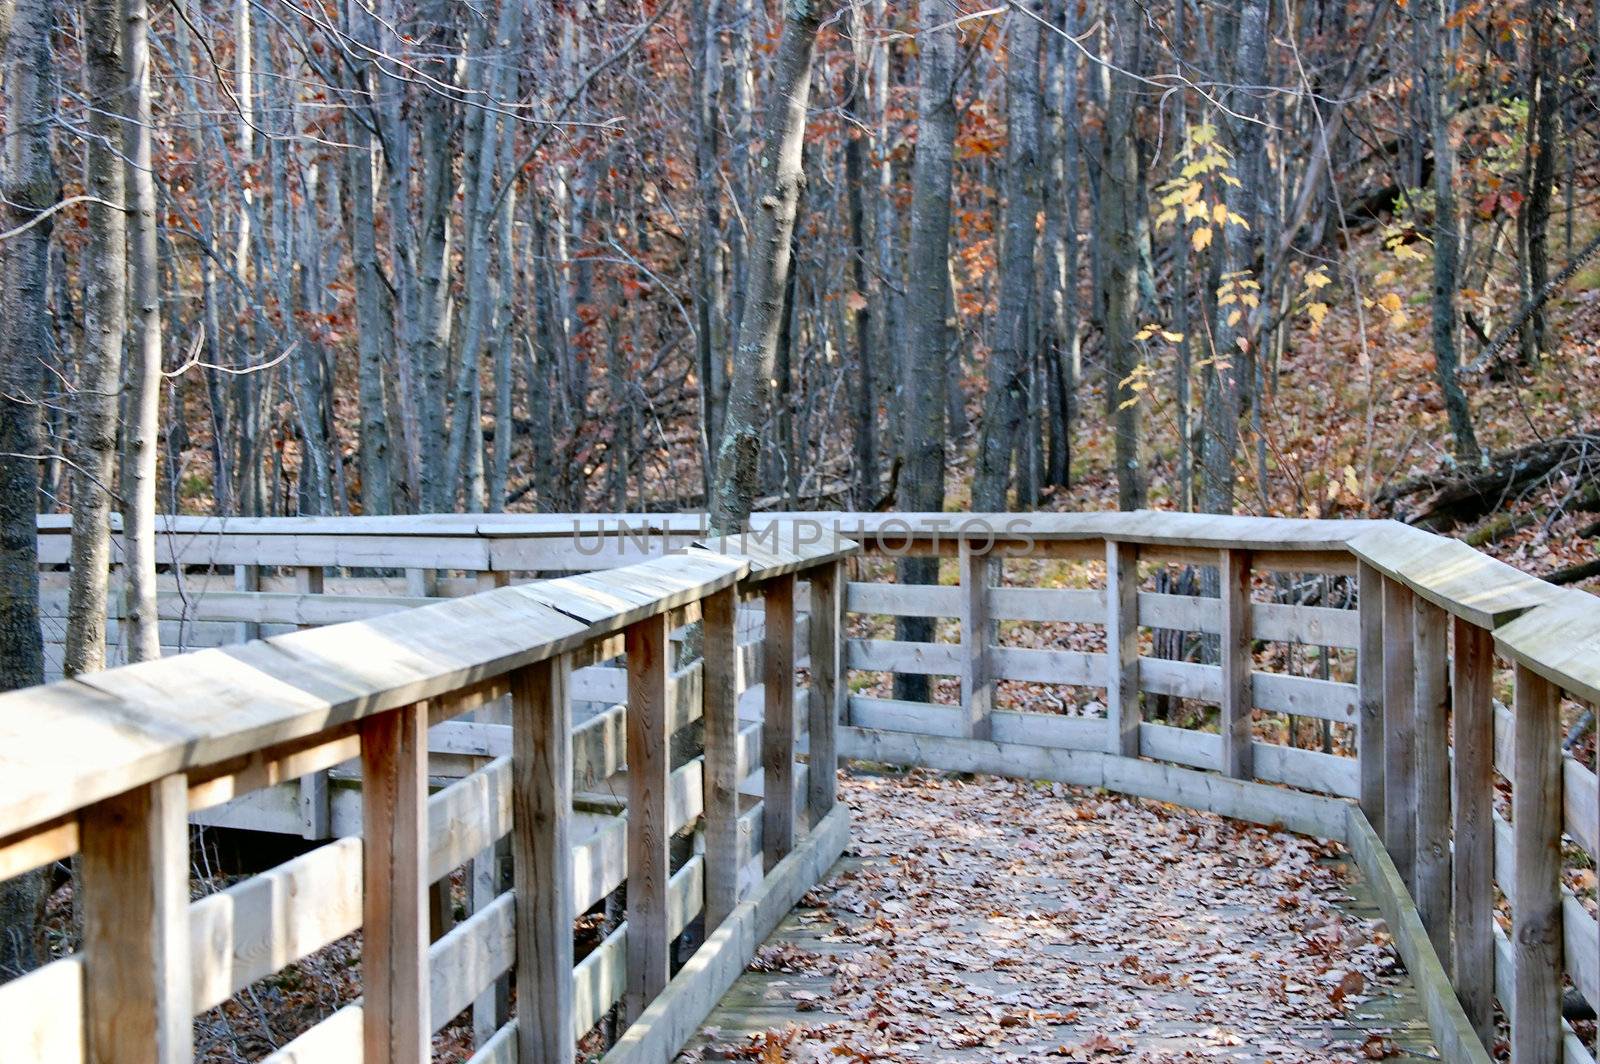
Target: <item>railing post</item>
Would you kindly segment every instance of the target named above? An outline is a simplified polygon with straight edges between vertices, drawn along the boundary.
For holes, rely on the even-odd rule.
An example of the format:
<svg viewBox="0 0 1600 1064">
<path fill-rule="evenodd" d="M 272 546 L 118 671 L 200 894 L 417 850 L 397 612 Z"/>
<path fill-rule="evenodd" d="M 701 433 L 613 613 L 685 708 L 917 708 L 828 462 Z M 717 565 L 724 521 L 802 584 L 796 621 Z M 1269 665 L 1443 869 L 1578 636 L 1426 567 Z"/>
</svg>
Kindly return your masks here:
<svg viewBox="0 0 1600 1064">
<path fill-rule="evenodd" d="M 739 792 L 737 687 L 738 653 L 736 630 L 737 587 L 730 587 L 702 599 L 702 682 L 703 700 L 706 930 L 707 936 L 719 926 L 738 903 L 739 860 Z"/>
<path fill-rule="evenodd" d="M 1252 720 L 1253 698 L 1252 680 L 1253 662 L 1253 642 L 1251 608 L 1251 552 L 1241 549 L 1224 549 L 1219 557 L 1221 628 L 1220 653 L 1222 677 L 1222 696 L 1220 728 L 1222 756 L 1221 771 L 1231 777 L 1250 780 L 1253 776 Z"/>
<path fill-rule="evenodd" d="M 431 1058 L 430 983 L 428 967 L 427 840 L 427 761 L 426 706 L 418 703 L 368 718 L 360 725 L 365 889 L 363 910 L 364 1060 L 424 1064 Z"/>
<path fill-rule="evenodd" d="M 298 782 L 298 795 L 303 837 L 310 839 L 324 839 L 331 836 L 331 813 L 328 772 L 320 770 L 301 777 Z M 302 595 L 319 595 L 324 593 L 324 569 L 320 566 L 300 566 L 295 569 L 296 591 Z M 304 630 L 315 626 L 302 623 L 299 628 Z"/>
<path fill-rule="evenodd" d="M 1135 544 L 1106 540 L 1107 600 L 1106 641 L 1108 753 L 1136 758 L 1140 750 L 1139 642 L 1138 637 L 1138 548 Z"/>
<path fill-rule="evenodd" d="M 627 827 L 627 983 L 624 1012 L 629 1022 L 637 1018 L 668 983 L 669 965 L 668 915 L 669 841 L 667 792 L 670 785 L 670 738 L 666 733 L 668 658 L 668 617 L 663 612 L 629 625 L 624 636 L 629 686 L 626 719 L 626 761 L 628 774 Z"/>
<path fill-rule="evenodd" d="M 1357 739 L 1360 807 L 1379 836 L 1385 837 L 1385 801 L 1383 625 L 1383 578 L 1380 572 L 1365 562 L 1358 565 L 1358 620 L 1357 677 L 1359 708 Z"/>
<path fill-rule="evenodd" d="M 516 950 L 518 1064 L 572 1064 L 576 1048 L 573 1014 L 573 899 L 571 852 L 573 766 L 570 685 L 571 659 L 565 655 L 522 668 L 512 675 L 512 839 Z"/>
<path fill-rule="evenodd" d="M 1512 945 L 1513 995 L 1511 1017 L 1512 1064 L 1533 1064 L 1561 1060 L 1563 925 L 1560 885 L 1563 804 L 1559 689 L 1519 662 L 1515 671 L 1512 802 L 1513 822 L 1514 893 L 1512 899 Z"/>
<path fill-rule="evenodd" d="M 1415 898 L 1415 818 L 1416 814 L 1413 679 L 1414 658 L 1412 600 L 1413 592 L 1399 581 L 1386 579 L 1383 584 L 1385 809 L 1383 842 L 1404 882 Z"/>
<path fill-rule="evenodd" d="M 792 850 L 794 837 L 794 792 L 796 725 L 794 706 L 794 575 L 785 573 L 763 583 L 764 619 L 763 673 L 764 709 L 762 741 L 763 763 L 763 870 L 770 871 Z"/>
<path fill-rule="evenodd" d="M 961 698 L 965 716 L 965 733 L 967 737 L 985 739 L 990 737 L 994 689 L 990 666 L 989 646 L 994 633 L 989 608 L 989 586 L 992 567 L 990 548 L 976 549 L 970 539 L 963 537 L 959 544 L 961 660 Z"/>
<path fill-rule="evenodd" d="M 261 567 L 255 565 L 235 564 L 234 569 L 234 587 L 237 592 L 258 593 L 261 589 Z M 238 622 L 236 629 L 236 642 L 247 642 L 259 637 L 260 627 L 256 622 Z"/>
<path fill-rule="evenodd" d="M 1412 613 L 1414 674 L 1414 739 L 1416 800 L 1414 892 L 1419 914 L 1439 957 L 1448 964 L 1449 955 L 1451 894 L 1449 729 L 1448 722 L 1450 693 L 1447 685 L 1448 617 L 1444 610 L 1418 595 L 1412 595 Z"/>
<path fill-rule="evenodd" d="M 192 1057 L 191 967 L 188 876 L 189 870 L 186 780 L 174 774 L 88 808 L 81 816 L 81 883 L 84 919 L 86 1059 L 104 1064 L 188 1064 Z"/>
<path fill-rule="evenodd" d="M 1493 806 L 1494 785 L 1493 640 L 1490 632 L 1458 617 L 1454 622 L 1453 695 L 1454 752 L 1453 797 L 1453 981 L 1459 999 L 1486 1049 L 1491 1049 L 1495 1033 L 1493 1010 L 1495 950 L 1493 931 L 1494 889 L 1494 839 Z"/>
<path fill-rule="evenodd" d="M 837 756 L 836 736 L 842 701 L 840 631 L 844 576 L 842 563 L 835 561 L 814 567 L 810 572 L 809 634 L 810 666 L 810 688 L 807 705 L 809 742 L 808 799 L 812 824 L 817 823 L 834 808 L 837 791 Z"/>
</svg>

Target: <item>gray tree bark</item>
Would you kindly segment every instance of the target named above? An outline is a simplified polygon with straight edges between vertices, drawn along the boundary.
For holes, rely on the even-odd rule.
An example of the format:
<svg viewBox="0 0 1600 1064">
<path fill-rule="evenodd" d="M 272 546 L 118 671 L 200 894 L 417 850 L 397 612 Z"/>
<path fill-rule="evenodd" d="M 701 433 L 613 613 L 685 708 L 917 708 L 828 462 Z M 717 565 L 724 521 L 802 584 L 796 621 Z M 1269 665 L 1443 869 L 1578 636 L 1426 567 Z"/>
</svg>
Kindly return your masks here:
<svg viewBox="0 0 1600 1064">
<path fill-rule="evenodd" d="M 128 76 L 120 110 L 126 117 L 121 140 L 126 157 L 126 180 L 130 188 L 128 262 L 133 306 L 131 359 L 122 474 L 124 567 L 127 597 L 122 621 L 130 662 L 160 657 L 156 580 L 155 529 L 160 395 L 162 383 L 162 336 L 155 181 L 153 168 L 150 51 L 148 41 L 149 13 L 145 0 L 124 0 L 124 57 Z"/>
<path fill-rule="evenodd" d="M 740 323 L 725 425 L 718 455 L 712 527 L 723 533 L 744 529 L 757 492 L 761 422 L 773 375 L 791 257 L 791 240 L 803 183 L 802 154 L 816 36 L 825 13 L 822 0 L 786 0 L 783 35 L 774 62 L 765 146 L 759 170 L 763 191 L 753 218 L 747 294 Z"/>
<path fill-rule="evenodd" d="M 1138 295 L 1139 178 L 1134 129 L 1132 70 L 1137 58 L 1137 6 L 1130 0 L 1111 0 L 1112 23 L 1107 31 L 1114 47 L 1102 148 L 1102 166 L 1097 223 L 1106 256 L 1103 270 L 1106 364 L 1105 390 L 1113 423 L 1119 506 L 1124 511 L 1143 507 L 1145 499 L 1144 473 L 1140 460 L 1141 411 L 1138 392 L 1131 388 L 1131 377 L 1139 360 L 1134 337 Z"/>
<path fill-rule="evenodd" d="M 1006 511 L 1013 455 L 1017 454 L 1028 406 L 1033 306 L 1035 236 L 1041 201 L 1040 115 L 1041 102 L 1039 62 L 1041 39 L 1035 4 L 1014 13 L 1008 28 L 1007 105 L 1007 165 L 999 305 L 987 371 L 988 386 L 973 494 L 974 509 L 985 511 Z"/>
<path fill-rule="evenodd" d="M 85 259 L 84 347 L 75 401 L 71 563 L 64 671 L 70 676 L 102 669 L 105 662 L 106 611 L 111 553 L 111 522 L 122 348 L 126 326 L 126 271 L 125 172 L 121 157 L 122 123 L 117 112 L 127 78 L 120 0 L 87 0 L 85 7 L 86 81 L 91 103 L 86 171 L 87 192 L 94 198 L 89 205 L 89 239 Z"/>
<path fill-rule="evenodd" d="M 1 244 L 5 314 L 0 315 L 0 689 L 15 689 L 41 683 L 44 665 L 40 623 L 37 535 L 39 421 L 38 397 L 52 342 L 47 292 L 51 223 L 46 218 Z M 55 88 L 51 52 L 53 4 L 48 0 L 16 0 L 5 49 L 9 109 L 3 173 L 4 227 L 11 230 L 33 221 L 56 202 L 60 190 L 52 160 L 50 118 L 54 110 Z M 48 884 L 45 872 L 32 872 L 0 883 L 0 981 L 35 968 L 46 959 L 42 917 Z"/>
<path fill-rule="evenodd" d="M 1470 406 L 1459 376 L 1459 361 L 1457 296 L 1461 239 L 1460 215 L 1456 195 L 1456 148 L 1449 132 L 1450 116 L 1454 108 L 1448 85 L 1444 0 L 1424 0 L 1416 26 L 1425 56 L 1425 88 L 1434 162 L 1433 181 L 1436 201 L 1433 234 L 1434 251 L 1431 334 L 1436 363 L 1435 373 L 1444 399 L 1458 461 L 1469 464 L 1477 463 L 1479 455 Z"/>
</svg>

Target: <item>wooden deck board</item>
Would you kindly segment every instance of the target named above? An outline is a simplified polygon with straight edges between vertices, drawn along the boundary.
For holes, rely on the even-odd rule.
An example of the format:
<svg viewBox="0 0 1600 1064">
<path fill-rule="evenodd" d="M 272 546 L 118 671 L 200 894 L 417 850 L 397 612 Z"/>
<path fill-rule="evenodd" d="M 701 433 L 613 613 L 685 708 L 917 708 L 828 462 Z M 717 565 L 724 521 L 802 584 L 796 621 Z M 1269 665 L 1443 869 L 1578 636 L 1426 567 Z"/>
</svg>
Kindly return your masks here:
<svg viewBox="0 0 1600 1064">
<path fill-rule="evenodd" d="M 1204 1018 L 1208 985 L 1152 986 L 1142 992 L 1138 1028 L 1120 1027 L 1124 1017 L 1113 1002 L 1073 1001 L 1056 974 L 1029 982 L 1027 954 L 1089 967 L 1114 961 L 1113 944 L 1086 937 L 1028 944 L 1018 966 L 963 965 L 957 955 L 1004 956 L 1007 946 L 991 933 L 994 913 L 939 911 L 952 921 L 956 949 L 945 936 L 941 948 L 958 960 L 934 978 L 951 989 L 924 1003 L 907 1000 L 922 991 L 885 986 L 879 997 L 892 999 L 893 1021 L 840 997 L 835 988 L 859 976 L 840 974 L 872 969 L 920 948 L 911 930 L 877 939 L 860 932 L 885 911 L 872 906 L 925 904 L 894 893 L 895 866 L 903 857 L 883 849 L 857 845 L 830 870 L 823 883 L 854 883 L 853 905 L 802 906 L 789 913 L 758 954 L 784 970 L 746 970 L 678 1059 L 681 1063 L 748 1058 L 753 1044 L 790 1029 L 783 1059 L 830 1059 L 833 1046 L 853 1046 L 883 1060 L 996 1061 L 1102 1059 L 1071 1054 L 1098 1034 L 1110 1034 L 1128 1049 L 1118 1060 L 1208 1059 L 1233 1062 L 1362 1060 L 1361 1045 L 1375 1034 L 1395 1044 L 1395 1061 L 1439 1060 L 1416 990 L 1394 958 L 1394 971 L 1372 981 L 1342 1017 L 1310 1020 L 1271 1016 L 1271 1006 L 1253 1008 L 1254 1023 L 1238 1030 Z M 1044 919 L 1061 907 L 1061 884 L 1006 858 L 984 868 L 965 868 L 964 875 L 992 878 L 996 912 L 1003 908 L 1015 918 Z M 1347 855 L 1318 862 L 1336 868 L 1344 883 L 1321 898 L 1351 928 L 1382 921 L 1372 894 Z M 1176 934 L 1194 937 L 1196 948 L 1210 936 L 1231 934 L 1250 907 L 1218 904 L 1178 920 Z M 982 1027 L 986 1016 L 1030 1011 L 1046 1019 L 992 1026 L 989 1040 L 965 1046 L 960 1032 Z M 871 1028 L 888 1021 L 926 1033 L 908 1042 L 872 1042 Z M 1035 912 L 1012 912 L 1017 884 L 1033 876 L 1041 887 Z M 872 807 L 855 802 L 856 829 L 871 839 Z M 1195 855 L 1207 859 L 1227 858 L 1221 850 Z M 1039 802 L 1061 800 L 1041 792 Z M 891 924 L 909 918 L 888 914 Z M 876 892 L 859 884 L 880 884 Z"/>
</svg>

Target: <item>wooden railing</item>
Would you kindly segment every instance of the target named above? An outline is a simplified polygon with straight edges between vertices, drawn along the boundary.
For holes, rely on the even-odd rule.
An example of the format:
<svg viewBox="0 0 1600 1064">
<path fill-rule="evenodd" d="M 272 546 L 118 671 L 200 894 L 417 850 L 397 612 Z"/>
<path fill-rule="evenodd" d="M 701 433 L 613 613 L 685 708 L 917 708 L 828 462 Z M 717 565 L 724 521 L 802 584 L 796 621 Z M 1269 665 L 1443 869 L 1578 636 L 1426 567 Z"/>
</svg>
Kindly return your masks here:
<svg viewBox="0 0 1600 1064">
<path fill-rule="evenodd" d="M 399 738 L 366 739 L 373 717 L 403 721 L 398 707 L 426 700 L 436 721 L 508 690 L 524 721 L 573 675 L 601 702 L 627 700 L 576 725 L 572 758 L 580 805 L 585 779 L 626 778 L 630 808 L 655 808 L 667 831 L 698 821 L 705 854 L 635 893 L 632 869 L 661 869 L 659 844 L 633 852 L 634 814 L 575 848 L 574 905 L 591 902 L 629 877 L 629 929 L 577 966 L 570 1011 L 539 1004 L 537 1015 L 571 1017 L 562 1045 L 618 999 L 640 1017 L 613 1051 L 622 1059 L 666 1059 L 712 1002 L 708 977 L 639 1011 L 663 983 L 663 949 L 701 897 L 711 926 L 748 906 L 758 837 L 770 884 L 783 849 L 808 821 L 786 802 L 737 811 L 738 779 L 760 756 L 765 793 L 804 793 L 813 816 L 831 801 L 831 774 L 808 771 L 837 757 L 1097 785 L 1345 841 L 1373 884 L 1446 1060 L 1487 1061 L 1499 998 L 1517 1064 L 1593 1061 L 1562 1015 L 1564 988 L 1600 1005 L 1600 927 L 1592 914 L 1594 881 L 1572 873 L 1594 864 L 1600 842 L 1596 773 L 1562 751 L 1562 709 L 1600 702 L 1600 610 L 1590 594 L 1555 588 L 1452 541 L 1391 522 L 1280 520 L 1142 512 L 1127 514 L 791 514 L 757 517 L 753 560 L 770 523 L 795 530 L 796 544 L 839 534 L 862 542 L 854 580 L 843 579 L 834 547 L 810 548 L 810 694 L 802 704 L 779 678 L 794 668 L 792 582 L 772 567 L 728 579 L 762 601 L 759 644 L 740 644 L 726 587 L 703 581 L 664 599 L 653 589 L 680 562 L 660 555 L 699 534 L 700 517 L 514 518 L 356 519 L 174 527 L 168 547 L 207 543 L 218 566 L 342 566 L 325 591 L 360 591 L 376 570 L 432 571 L 437 590 L 462 591 L 546 570 L 602 570 L 643 557 L 661 558 L 634 568 L 509 589 L 326 631 L 279 635 L 250 647 L 185 656 L 194 667 L 142 666 L 0 700 L 67 730 L 27 727 L 0 748 L 1 794 L 41 796 L 0 806 L 6 875 L 83 845 L 85 891 L 93 884 L 90 824 L 132 816 L 112 805 L 177 774 L 197 808 L 380 748 L 405 749 Z M 591 627 L 544 643 L 552 657 L 461 667 L 419 625 L 538 597 L 537 588 L 609 588 L 624 599 L 580 620 Z M 492 809 L 493 828 L 469 825 L 425 875 L 479 855 L 510 814 L 512 764 L 541 733 L 483 717 L 435 728 L 437 743 L 498 759 L 430 798 Z M 323 916 L 277 923 L 231 979 L 217 976 L 188 1003 L 195 1010 L 361 922 L 361 896 L 376 927 L 370 882 Z M 80 978 L 92 1037 L 94 977 L 94 938 L 80 958 L 56 964 L 0 992 L 0 1024 L 26 1001 L 77 1001 L 58 987 Z M 706 665 L 636 677 L 667 626 L 699 610 Z M 668 733 L 704 714 L 705 756 L 668 770 L 665 744 L 641 726 L 664 703 Z M 557 928 L 501 896 L 459 928 Z M 164 670 L 181 695 L 161 741 L 146 735 L 156 690 L 145 677 Z M 316 623 L 262 600 L 276 594 L 308 603 L 289 589 L 245 594 L 227 606 L 281 623 Z M 761 711 L 727 712 L 742 671 L 764 678 Z M 897 561 L 939 559 L 939 584 L 894 582 Z M 32 805 L 60 792 L 58 741 L 75 749 L 68 806 Z M 275 708 L 239 688 L 238 669 L 252 668 L 287 701 Z M 484 1024 L 483 1059 L 501 1059 L 517 1025 Z M 301 890 L 303 872 L 287 868 L 257 879 L 264 895 Z M 94 790 L 103 765 L 144 764 L 139 780 Z M 627 681 L 574 667 L 627 650 Z M 887 676 L 929 678 L 930 697 L 892 697 Z M 617 777 L 622 730 L 629 745 L 661 756 Z M 749 941 L 701 968 L 731 981 Z M 316 1037 L 357 1038 L 363 1025 L 341 1012 Z M 797 716 L 809 751 L 804 763 L 782 752 Z M 511 965 L 510 938 L 465 984 Z M 155 865 L 159 839 L 146 830 L 135 860 Z M 418 687 L 411 674 L 437 660 L 446 675 Z M 467 639 L 505 640 L 507 625 L 489 623 Z M 338 651 L 315 650 L 342 629 L 356 634 Z M 435 999 L 434 1018 L 473 998 Z M 439 972 L 448 936 L 431 947 Z M 770 919 L 782 889 L 758 907 Z"/>
<path fill-rule="evenodd" d="M 811 520 L 863 542 L 865 578 L 849 583 L 845 602 L 855 636 L 844 644 L 853 689 L 887 673 L 946 678 L 934 703 L 852 694 L 839 738 L 843 757 L 1067 781 L 1134 793 L 1345 840 L 1387 898 L 1396 940 L 1423 993 L 1445 1060 L 1487 1061 L 1498 997 L 1510 1026 L 1512 1059 L 1520 1064 L 1589 1064 L 1594 1058 L 1563 1019 L 1563 988 L 1570 984 L 1591 1008 L 1600 1004 L 1600 927 L 1592 913 L 1595 880 L 1568 874 L 1593 868 L 1600 853 L 1600 814 L 1595 771 L 1563 751 L 1562 698 L 1600 704 L 1600 601 L 1583 591 L 1558 589 L 1454 541 L 1388 521 L 1302 521 L 1142 512 L 1131 514 L 782 515 L 784 521 Z M 1092 687 L 1103 710 L 1047 714 L 1023 708 L 1043 701 L 1037 690 L 1002 698 L 1014 684 Z M 1092 635 L 1103 650 L 1020 647 L 1017 636 L 1041 625 Z M 890 559 L 943 558 L 939 585 L 894 584 Z M 883 638 L 886 618 L 943 618 L 935 642 Z M 1163 568 L 1194 569 L 1211 592 L 1185 595 L 1152 590 Z M 1084 586 L 1043 586 L 1038 572 L 996 572 L 1019 559 L 1048 560 Z M 1190 632 L 1188 661 L 1154 656 L 1157 632 Z M 1209 707 L 1186 722 L 1154 720 L 1149 707 L 1172 700 Z M 1494 808 L 1498 779 L 1511 786 L 1510 819 Z M 1311 729 L 1317 749 L 1293 742 L 1307 718 L 1330 726 Z M 1289 742 L 1265 741 L 1263 725 L 1277 719 Z M 1325 601 L 1305 604 L 1307 588 Z"/>
<path fill-rule="evenodd" d="M 78 952 L 0 987 L 0 1026 L 7 1060 L 181 1063 L 192 1056 L 192 1017 L 345 935 L 361 931 L 362 996 L 277 1050 L 270 1061 L 427 1061 L 434 1032 L 470 1008 L 479 1034 L 474 1061 L 572 1061 L 577 1039 L 618 1003 L 628 1024 L 607 1059 L 664 1062 L 691 1032 L 772 926 L 843 849 L 848 815 L 834 800 L 842 563 L 851 543 L 714 541 L 623 568 L 506 587 L 379 617 L 167 658 L 0 696 L 0 880 L 76 854 L 82 943 Z M 353 761 L 360 766 L 361 831 L 191 902 L 189 816 L 242 795 Z M 452 567 L 473 556 L 496 572 L 497 545 L 438 543 L 377 551 L 311 531 L 298 544 L 263 535 L 256 554 L 215 559 L 228 564 Z M 429 942 L 428 889 L 470 862 L 489 869 L 502 839 L 512 852 L 512 889 L 475 875 L 472 916 Z M 430 787 L 429 738 L 467 725 L 507 752 L 436 791 Z M 621 656 L 627 703 L 574 722 L 574 670 Z M 574 964 L 574 919 L 622 887 L 626 921 Z M 607 777 L 626 780 L 622 816 L 575 811 L 575 790 Z M 808 687 L 796 698 L 795 599 L 798 580 L 808 588 Z M 759 643 L 741 645 L 735 629 L 741 597 L 761 602 L 766 623 Z M 743 725 L 738 702 L 755 669 L 763 679 L 763 724 Z M 695 624 L 700 650 L 694 662 L 673 663 L 671 629 Z M 693 923 L 705 940 L 674 976 L 672 946 Z M 510 723 L 452 723 L 500 704 Z M 687 726 L 702 722 L 701 753 L 685 757 Z M 741 802 L 744 779 L 761 775 L 760 802 Z M 515 977 L 515 1014 L 494 987 Z M 668 844 L 691 833 L 697 845 L 686 859 Z"/>
</svg>

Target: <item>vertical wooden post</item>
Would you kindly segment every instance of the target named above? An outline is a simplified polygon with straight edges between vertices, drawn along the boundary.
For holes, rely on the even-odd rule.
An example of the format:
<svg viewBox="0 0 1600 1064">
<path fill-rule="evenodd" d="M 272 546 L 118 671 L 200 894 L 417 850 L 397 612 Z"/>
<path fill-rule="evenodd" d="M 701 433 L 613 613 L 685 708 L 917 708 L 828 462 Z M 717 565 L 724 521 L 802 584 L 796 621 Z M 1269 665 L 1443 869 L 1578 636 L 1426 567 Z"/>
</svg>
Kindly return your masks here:
<svg viewBox="0 0 1600 1064">
<path fill-rule="evenodd" d="M 670 738 L 666 733 L 668 654 L 668 618 L 660 613 L 628 626 L 625 639 L 628 679 L 626 758 L 628 774 L 627 831 L 627 986 L 624 1012 L 630 1022 L 638 1017 L 667 984 L 669 968 L 668 914 L 669 850 L 667 799 L 670 771 Z"/>
<path fill-rule="evenodd" d="M 575 1057 L 576 1035 L 573 1026 L 573 930 L 574 908 L 570 849 L 571 839 L 573 759 L 571 734 L 570 657 L 564 656 L 522 668 L 512 675 L 513 807 L 512 841 L 515 914 L 518 1064 L 571 1064 Z"/>
<path fill-rule="evenodd" d="M 1512 907 L 1513 999 L 1511 1003 L 1512 1064 L 1533 1064 L 1562 1059 L 1562 1013 L 1563 920 L 1560 887 L 1560 840 L 1563 816 L 1560 709 L 1559 689 L 1520 663 L 1515 670 L 1512 801 L 1513 821 L 1514 889 Z"/>
<path fill-rule="evenodd" d="M 475 914 L 494 902 L 502 890 L 504 875 L 504 858 L 508 853 L 505 839 L 484 849 L 470 860 L 468 870 L 470 907 Z M 473 1046 L 481 1047 L 509 1017 L 510 981 L 506 975 L 502 975 L 472 1003 Z"/>
<path fill-rule="evenodd" d="M 1413 592 L 1401 582 L 1386 579 L 1383 584 L 1385 808 L 1383 841 L 1402 878 L 1415 898 L 1415 743 L 1413 693 Z"/>
<path fill-rule="evenodd" d="M 1220 652 L 1222 676 L 1221 732 L 1222 772 L 1231 777 L 1250 780 L 1253 776 L 1252 720 L 1253 700 L 1253 641 L 1251 607 L 1252 554 L 1247 550 L 1223 549 L 1219 558 L 1221 626 Z"/>
<path fill-rule="evenodd" d="M 411 597 L 434 597 L 437 593 L 437 571 L 430 569 L 407 568 L 405 572 L 407 587 L 407 595 Z"/>
<path fill-rule="evenodd" d="M 1381 572 L 1362 561 L 1358 569 L 1358 620 L 1357 677 L 1359 708 L 1357 743 L 1359 782 L 1359 803 L 1369 822 L 1380 837 L 1385 837 L 1385 758 L 1384 754 L 1383 581 Z"/>
<path fill-rule="evenodd" d="M 842 700 L 840 633 L 844 578 L 842 563 L 835 561 L 815 567 L 810 571 L 809 634 L 810 664 L 810 690 L 808 700 L 809 767 L 808 778 L 808 802 L 813 825 L 824 817 L 834 808 L 837 792 L 837 771 L 836 734 Z"/>
<path fill-rule="evenodd" d="M 965 735 L 971 738 L 990 738 L 994 683 L 991 675 L 989 647 L 994 634 L 989 607 L 989 587 L 994 568 L 988 548 L 977 550 L 969 539 L 961 538 L 959 545 L 961 660 L 961 697 L 965 718 Z"/>
<path fill-rule="evenodd" d="M 301 777 L 298 782 L 298 796 L 303 838 L 311 839 L 323 839 L 331 837 L 331 811 L 328 774 L 325 769 Z M 320 566 L 300 566 L 295 569 L 296 591 L 302 595 L 321 595 L 324 591 L 324 569 Z M 299 624 L 302 631 L 315 626 L 310 624 Z"/>
<path fill-rule="evenodd" d="M 772 578 L 763 584 L 764 610 L 763 682 L 764 690 L 764 710 L 762 744 L 763 762 L 763 870 L 770 871 L 792 850 L 795 831 L 795 803 L 794 792 L 796 729 L 794 702 L 794 577 L 791 573 Z"/>
<path fill-rule="evenodd" d="M 1107 600 L 1106 641 L 1108 753 L 1136 758 L 1140 750 L 1139 642 L 1138 637 L 1138 545 L 1107 540 L 1106 544 Z"/>
<path fill-rule="evenodd" d="M 234 586 L 236 591 L 243 592 L 258 593 L 261 589 L 261 567 L 253 565 L 235 564 L 234 569 Z M 247 622 L 238 622 L 236 633 L 236 642 L 246 642 L 258 638 L 260 633 L 259 623 Z"/>
<path fill-rule="evenodd" d="M 737 588 L 730 587 L 702 599 L 703 696 L 706 929 L 707 936 L 718 927 L 738 903 L 739 858 L 738 813 L 739 798 L 737 685 L 738 655 L 736 632 Z"/>
<path fill-rule="evenodd" d="M 191 949 L 189 925 L 187 787 L 184 776 L 174 774 L 87 808 L 81 816 L 81 884 L 84 921 L 86 1059 L 104 1064 L 188 1064 L 192 1058 Z"/>
<path fill-rule="evenodd" d="M 1492 921 L 1494 906 L 1494 842 L 1493 805 L 1494 785 L 1493 640 L 1490 632 L 1458 617 L 1454 622 L 1453 695 L 1454 755 L 1453 796 L 1453 982 L 1460 1002 L 1487 1050 L 1495 1035 L 1493 1009 L 1495 952 Z"/>
<path fill-rule="evenodd" d="M 1414 892 L 1420 916 L 1440 959 L 1449 964 L 1451 891 L 1449 709 L 1450 694 L 1447 681 L 1449 617 L 1444 610 L 1420 596 L 1412 596 L 1414 682 L 1413 691 L 1416 806 L 1414 874 L 1416 878 Z"/>
<path fill-rule="evenodd" d="M 360 726 L 364 855 L 363 979 L 364 983 L 364 1060 L 424 1064 L 431 1058 L 430 985 L 428 966 L 427 841 L 426 787 L 427 777 L 426 706 L 416 704 L 365 719 Z"/>
</svg>

